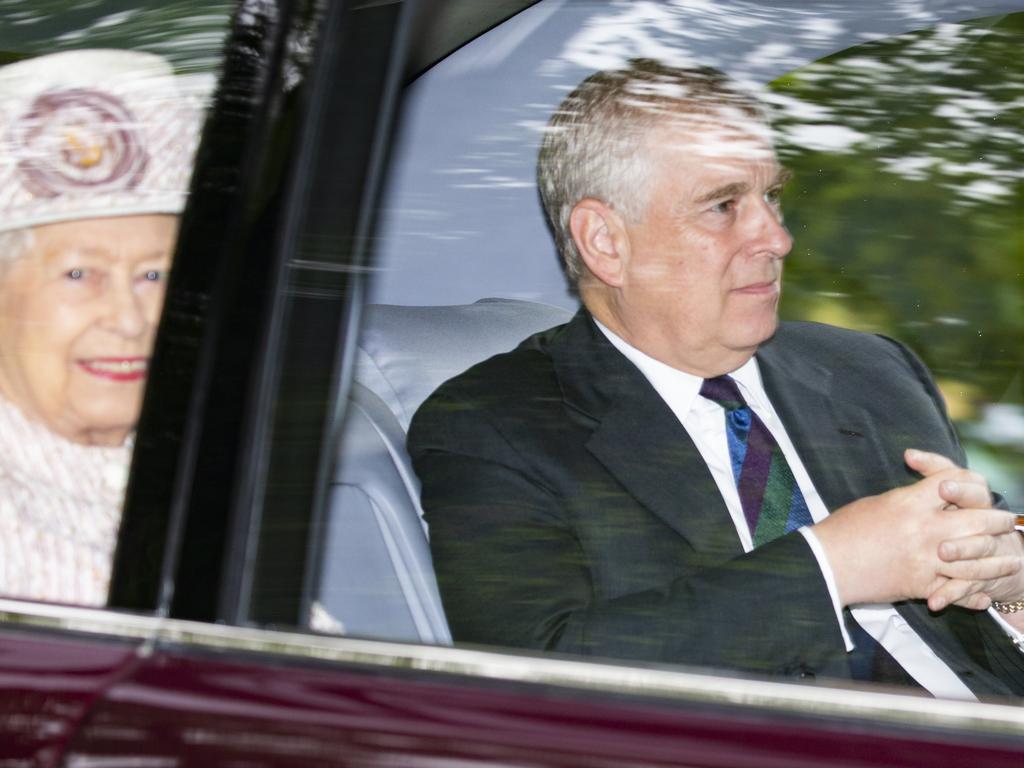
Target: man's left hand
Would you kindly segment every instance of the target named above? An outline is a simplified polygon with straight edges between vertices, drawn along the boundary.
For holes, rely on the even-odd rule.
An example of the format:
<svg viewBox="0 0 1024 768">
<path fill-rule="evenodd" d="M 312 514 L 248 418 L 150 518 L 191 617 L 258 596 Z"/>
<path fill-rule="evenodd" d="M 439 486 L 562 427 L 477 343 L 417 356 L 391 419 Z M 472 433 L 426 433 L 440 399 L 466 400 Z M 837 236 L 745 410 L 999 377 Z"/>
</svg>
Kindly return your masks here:
<svg viewBox="0 0 1024 768">
<path fill-rule="evenodd" d="M 975 610 L 986 610 L 993 601 L 1011 602 L 1024 597 L 1024 536 L 1013 531 L 1001 534 L 982 534 L 944 541 L 939 546 L 940 565 L 937 574 L 945 579 L 928 598 L 929 608 L 936 611 L 952 604 Z M 940 496 L 948 503 L 950 515 L 960 509 L 992 507 L 992 496 L 985 478 L 977 473 L 969 473 L 966 483 L 945 481 L 939 485 Z M 935 454 L 910 451 L 907 464 L 924 476 L 957 466 L 951 461 Z M 1012 624 L 1024 623 L 1024 615 L 1006 618 Z M 1008 574 L 1007 564 L 1017 563 Z M 1004 574 L 994 578 L 992 574 L 1000 571 Z"/>
<path fill-rule="evenodd" d="M 1011 602 L 1024 598 L 1024 537 L 1017 530 L 1006 534 L 972 536 L 943 542 L 939 547 L 939 557 L 943 562 L 938 573 L 949 578 L 928 599 L 929 607 L 938 610 L 950 604 L 980 610 L 988 608 L 992 601 Z M 993 558 L 1011 558 L 1023 565 L 1015 573 L 995 579 L 984 579 L 981 563 Z M 1015 626 L 1024 625 L 1024 615 L 1006 614 L 1007 621 Z"/>
</svg>

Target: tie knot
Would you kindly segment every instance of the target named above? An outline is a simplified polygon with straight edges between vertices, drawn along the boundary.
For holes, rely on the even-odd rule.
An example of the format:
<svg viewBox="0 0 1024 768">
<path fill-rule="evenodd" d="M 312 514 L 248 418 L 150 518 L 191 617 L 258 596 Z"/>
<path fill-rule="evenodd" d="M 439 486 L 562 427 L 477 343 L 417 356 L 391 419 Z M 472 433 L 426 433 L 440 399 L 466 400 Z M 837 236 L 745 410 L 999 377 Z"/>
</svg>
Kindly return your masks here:
<svg viewBox="0 0 1024 768">
<path fill-rule="evenodd" d="M 699 395 L 716 402 L 726 410 L 731 411 L 746 407 L 746 403 L 735 382 L 731 377 L 723 375 L 709 379 L 705 379 L 701 387 Z"/>
</svg>

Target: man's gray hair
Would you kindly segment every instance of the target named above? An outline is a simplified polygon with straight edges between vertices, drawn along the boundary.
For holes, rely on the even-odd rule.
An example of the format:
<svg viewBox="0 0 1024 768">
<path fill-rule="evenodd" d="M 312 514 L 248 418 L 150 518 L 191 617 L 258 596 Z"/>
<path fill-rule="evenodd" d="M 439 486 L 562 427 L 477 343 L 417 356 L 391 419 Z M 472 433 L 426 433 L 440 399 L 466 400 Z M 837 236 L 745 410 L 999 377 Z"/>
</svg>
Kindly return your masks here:
<svg viewBox="0 0 1024 768">
<path fill-rule="evenodd" d="M 570 230 L 570 214 L 577 203 L 586 198 L 601 200 L 633 223 L 640 220 L 646 208 L 651 167 L 645 140 L 652 129 L 673 116 L 712 114 L 731 108 L 760 122 L 768 122 L 762 104 L 753 96 L 740 90 L 726 75 L 712 68 L 675 68 L 651 59 L 632 59 L 623 69 L 598 72 L 588 77 L 564 99 L 548 122 L 538 159 L 538 183 L 542 201 L 570 282 L 576 284 L 584 269 Z"/>
</svg>

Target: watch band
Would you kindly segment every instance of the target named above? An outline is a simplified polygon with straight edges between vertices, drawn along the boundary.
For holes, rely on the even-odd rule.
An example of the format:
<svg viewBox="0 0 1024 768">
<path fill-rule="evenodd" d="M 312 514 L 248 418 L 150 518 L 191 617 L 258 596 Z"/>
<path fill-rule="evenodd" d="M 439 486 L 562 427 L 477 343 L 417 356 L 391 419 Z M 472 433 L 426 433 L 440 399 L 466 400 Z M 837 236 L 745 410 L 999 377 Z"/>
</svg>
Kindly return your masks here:
<svg viewBox="0 0 1024 768">
<path fill-rule="evenodd" d="M 1024 598 L 1010 602 L 991 601 L 991 606 L 998 612 L 1002 614 L 1009 614 L 1024 611 Z"/>
</svg>

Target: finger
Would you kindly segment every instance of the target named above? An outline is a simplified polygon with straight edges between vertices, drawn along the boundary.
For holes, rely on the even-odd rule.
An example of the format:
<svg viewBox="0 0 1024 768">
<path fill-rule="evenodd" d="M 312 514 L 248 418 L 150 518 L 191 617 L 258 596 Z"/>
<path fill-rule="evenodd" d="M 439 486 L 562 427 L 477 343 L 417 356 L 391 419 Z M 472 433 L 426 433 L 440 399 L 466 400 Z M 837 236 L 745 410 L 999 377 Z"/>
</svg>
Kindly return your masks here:
<svg viewBox="0 0 1024 768">
<path fill-rule="evenodd" d="M 982 590 L 978 581 L 950 579 L 928 597 L 927 602 L 929 609 L 933 611 L 939 611 L 953 604 L 963 605 L 983 602 L 989 599 Z"/>
<path fill-rule="evenodd" d="M 1021 570 L 1021 559 L 1011 556 L 1001 556 L 970 560 L 960 560 L 953 562 L 941 562 L 936 572 L 952 580 L 989 581 L 1015 575 Z"/>
<path fill-rule="evenodd" d="M 941 559 L 947 562 L 962 560 L 972 560 L 996 555 L 999 545 L 999 537 L 980 534 L 979 536 L 969 536 L 940 543 L 938 552 Z"/>
<path fill-rule="evenodd" d="M 1015 531 L 1016 517 L 1014 514 L 1001 510 L 995 509 L 981 510 L 987 514 L 984 515 L 985 521 L 985 529 L 982 533 L 987 533 L 993 535 L 1007 534 Z"/>
<path fill-rule="evenodd" d="M 986 610 L 991 606 L 992 600 L 987 594 L 981 592 L 977 592 L 953 603 L 955 605 L 965 608 L 979 611 Z"/>
<path fill-rule="evenodd" d="M 941 519 L 944 533 L 940 533 L 944 542 L 980 535 L 987 535 L 998 536 L 1009 533 L 1015 530 L 1015 515 L 1002 510 L 989 508 L 958 508 L 944 511 Z"/>
<path fill-rule="evenodd" d="M 958 465 L 946 457 L 938 454 L 911 448 L 904 451 L 904 458 L 906 465 L 926 478 L 942 470 L 958 468 Z"/>
<path fill-rule="evenodd" d="M 982 484 L 952 480 L 944 480 L 939 485 L 939 496 L 949 504 L 963 508 L 983 508 L 990 507 L 992 503 L 992 496 L 987 484 Z"/>
<path fill-rule="evenodd" d="M 921 594 L 926 597 L 931 595 L 938 591 L 938 590 L 950 580 L 946 576 L 936 575 L 932 580 L 927 587 Z"/>
</svg>

